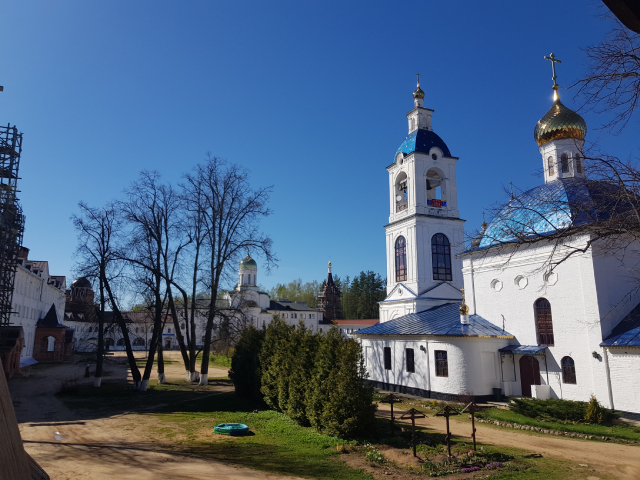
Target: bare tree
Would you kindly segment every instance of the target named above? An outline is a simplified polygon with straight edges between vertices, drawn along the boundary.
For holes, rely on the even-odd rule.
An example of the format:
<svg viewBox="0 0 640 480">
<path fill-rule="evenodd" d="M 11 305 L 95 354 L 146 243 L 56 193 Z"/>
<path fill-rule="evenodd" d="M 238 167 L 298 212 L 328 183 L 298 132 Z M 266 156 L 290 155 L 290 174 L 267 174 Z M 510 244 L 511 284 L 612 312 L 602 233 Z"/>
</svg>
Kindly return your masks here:
<svg viewBox="0 0 640 480">
<path fill-rule="evenodd" d="M 127 250 L 121 253 L 121 258 L 129 263 L 138 273 L 137 278 L 144 291 L 150 295 L 153 301 L 154 324 L 147 361 L 142 378 L 141 390 L 146 391 L 157 347 L 162 337 L 163 319 L 167 305 L 167 297 L 172 304 L 171 285 L 176 263 L 184 244 L 176 241 L 181 239 L 179 221 L 181 210 L 181 205 L 179 197 L 170 185 L 160 183 L 160 175 L 156 172 L 142 171 L 138 181 L 134 182 L 125 192 L 128 200 L 117 203 L 131 228 Z M 159 372 L 159 381 L 163 381 L 163 374 Z M 176 327 L 176 335 L 180 336 L 180 329 Z M 179 320 L 174 318 L 175 326 Z"/>
<path fill-rule="evenodd" d="M 140 385 L 140 375 L 133 354 L 126 324 L 121 314 L 112 284 L 119 276 L 121 270 L 116 253 L 116 246 L 121 229 L 120 219 L 112 203 L 103 208 L 90 207 L 81 201 L 79 204 L 80 214 L 71 216 L 74 226 L 78 233 L 77 259 L 78 263 L 77 267 L 80 273 L 98 283 L 98 297 L 99 307 L 97 313 L 98 332 L 97 363 L 94 384 L 98 388 L 101 384 L 104 343 L 104 330 L 106 307 L 108 302 L 119 326 L 124 340 L 135 389 Z"/>
<path fill-rule="evenodd" d="M 570 87 L 578 87 L 575 97 L 582 97 L 585 108 L 599 112 L 610 112 L 614 116 L 603 127 L 613 129 L 617 133 L 627 126 L 638 104 L 640 97 L 640 35 L 628 29 L 618 21 L 614 19 L 612 29 L 601 43 L 583 49 L 589 61 L 588 69 L 583 77 Z"/>
<path fill-rule="evenodd" d="M 207 161 L 196 166 L 189 174 L 185 175 L 185 191 L 197 203 L 198 215 L 204 226 L 203 259 L 203 281 L 210 293 L 200 375 L 200 385 L 208 385 L 208 364 L 215 318 L 224 314 L 216 301 L 224 281 L 229 281 L 232 273 L 235 277 L 235 261 L 249 249 L 260 252 L 265 259 L 267 272 L 277 260 L 272 252 L 272 240 L 258 230 L 259 220 L 271 214 L 267 204 L 272 187 L 252 189 L 249 183 L 248 171 L 237 165 L 228 163 L 216 157 L 209 156 Z"/>
</svg>

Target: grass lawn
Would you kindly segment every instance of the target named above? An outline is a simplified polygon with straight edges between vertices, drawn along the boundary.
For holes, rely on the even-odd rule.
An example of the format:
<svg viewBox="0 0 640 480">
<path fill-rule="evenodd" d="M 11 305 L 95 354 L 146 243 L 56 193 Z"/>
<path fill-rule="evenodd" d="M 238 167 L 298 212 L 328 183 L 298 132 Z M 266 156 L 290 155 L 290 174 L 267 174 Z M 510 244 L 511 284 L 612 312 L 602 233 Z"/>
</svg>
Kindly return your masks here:
<svg viewBox="0 0 640 480">
<path fill-rule="evenodd" d="M 237 398 L 233 392 L 222 393 L 184 381 L 178 381 L 160 385 L 150 385 L 147 392 L 136 392 L 123 383 L 106 383 L 99 389 L 81 386 L 75 393 L 58 396 L 70 408 L 103 414 L 114 414 L 130 411 L 137 412 L 155 419 L 147 427 L 164 447 L 199 457 L 252 468 L 269 473 L 321 479 L 365 479 L 382 478 L 384 467 L 399 479 L 429 476 L 435 467 L 429 464 L 418 469 L 411 470 L 400 462 L 387 460 L 373 467 L 365 459 L 364 443 L 369 443 L 381 450 L 395 452 L 396 457 L 409 458 L 410 429 L 401 432 L 398 424 L 394 436 L 390 433 L 388 420 L 378 418 L 377 434 L 370 438 L 349 442 L 317 432 L 313 429 L 300 426 L 284 415 L 270 410 L 260 410 L 254 414 L 256 404 Z M 502 461 L 506 466 L 496 470 L 482 470 L 483 478 L 527 480 L 553 480 L 585 478 L 584 473 L 574 462 L 536 456 L 522 450 L 485 445 L 479 455 L 485 462 Z M 417 439 L 425 443 L 417 448 L 433 464 L 442 463 L 445 439 L 444 434 L 417 427 Z M 242 437 L 230 437 L 214 434 L 213 427 L 220 423 L 246 423 L 250 428 L 250 435 Z M 469 449 L 468 439 L 457 439 L 452 439 L 452 452 L 461 460 Z M 348 453 L 340 453 L 337 447 L 346 444 Z M 219 380 L 219 384 L 231 385 L 228 380 Z M 453 478 L 463 478 L 457 473 Z M 459 464 L 450 468 L 460 468 Z"/>
<path fill-rule="evenodd" d="M 604 436 L 623 439 L 640 441 L 640 428 L 625 424 L 619 425 L 607 426 L 592 424 L 565 424 L 553 422 L 540 421 L 508 410 L 492 408 L 483 411 L 477 417 L 543 428 L 547 429 L 592 435 L 601 437 Z"/>
<path fill-rule="evenodd" d="M 183 403 L 179 412 L 172 411 L 156 414 L 159 420 L 157 427 L 158 434 L 175 441 L 178 448 L 199 456 L 232 463 L 273 473 L 323 479 L 371 479 L 372 477 L 341 462 L 336 447 L 344 442 L 340 439 L 317 433 L 314 429 L 301 427 L 284 415 L 267 409 L 254 414 L 255 405 L 237 398 L 233 392 Z M 234 438 L 213 434 L 213 427 L 220 423 L 245 423 L 251 428 L 251 435 Z M 167 406 L 166 410 L 175 410 Z"/>
</svg>

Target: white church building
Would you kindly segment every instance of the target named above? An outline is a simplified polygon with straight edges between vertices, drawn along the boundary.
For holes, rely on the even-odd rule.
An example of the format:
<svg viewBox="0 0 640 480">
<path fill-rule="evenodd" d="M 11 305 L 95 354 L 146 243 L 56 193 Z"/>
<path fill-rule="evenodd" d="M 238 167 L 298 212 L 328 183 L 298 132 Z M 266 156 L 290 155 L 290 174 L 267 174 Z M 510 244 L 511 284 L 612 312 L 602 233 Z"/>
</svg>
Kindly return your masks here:
<svg viewBox="0 0 640 480">
<path fill-rule="evenodd" d="M 570 211 L 550 211 L 555 204 L 576 197 L 591 199 L 582 154 L 587 127 L 581 116 L 561 104 L 554 79 L 554 103 L 536 126 L 534 134 L 543 163 L 544 183 L 514 198 L 489 225 L 483 224 L 483 236 L 464 249 L 464 221 L 459 218 L 456 189 L 456 168 L 458 160 L 432 128 L 432 110 L 423 107 L 424 92 L 419 87 L 414 93 L 414 108 L 408 114 L 409 133 L 389 166 L 390 216 L 386 226 L 387 298 L 380 303 L 380 323 L 355 333 L 362 343 L 369 379 L 378 388 L 432 398 L 455 399 L 472 394 L 478 400 L 491 398 L 498 388 L 503 395 L 588 401 L 592 393 L 605 406 L 633 414 L 640 414 L 640 293 L 637 271 L 640 267 L 640 250 L 626 250 L 624 260 L 604 253 L 597 243 L 582 254 L 572 256 L 551 271 L 543 269 L 555 245 L 543 240 L 528 246 L 516 246 L 505 234 L 504 221 L 549 222 L 558 230 L 573 220 Z M 585 246 L 589 238 L 571 238 L 572 246 Z"/>
</svg>

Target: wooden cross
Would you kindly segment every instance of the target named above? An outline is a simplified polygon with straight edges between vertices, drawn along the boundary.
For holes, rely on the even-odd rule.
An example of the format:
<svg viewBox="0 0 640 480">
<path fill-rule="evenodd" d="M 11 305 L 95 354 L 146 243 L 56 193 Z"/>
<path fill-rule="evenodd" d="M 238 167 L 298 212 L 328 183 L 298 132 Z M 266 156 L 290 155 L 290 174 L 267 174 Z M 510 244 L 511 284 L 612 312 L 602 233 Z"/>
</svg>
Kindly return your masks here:
<svg viewBox="0 0 640 480">
<path fill-rule="evenodd" d="M 557 76 L 556 77 L 555 67 L 555 63 L 561 63 L 561 61 L 556 58 L 553 52 L 552 54 L 551 52 L 550 56 L 545 56 L 544 58 L 552 62 L 552 75 L 553 73 L 552 79 L 554 83 L 553 88 L 557 89 L 558 86 L 556 82 Z"/>
<path fill-rule="evenodd" d="M 385 396 L 382 400 L 383 403 L 390 403 L 391 409 L 391 433 L 393 436 L 394 427 L 394 423 L 393 404 L 396 403 L 400 403 L 401 399 L 392 393 Z"/>
<path fill-rule="evenodd" d="M 475 417 L 475 413 L 481 410 L 475 402 L 471 402 L 459 413 L 463 413 L 468 410 L 471 414 L 472 424 L 472 431 L 473 447 L 474 455 L 476 450 L 476 438 Z"/>
<path fill-rule="evenodd" d="M 426 418 L 426 415 L 418 411 L 414 407 L 400 417 L 402 419 L 411 418 L 412 422 L 412 439 L 413 453 L 414 457 L 417 457 L 416 449 L 415 434 L 415 418 Z"/>
<path fill-rule="evenodd" d="M 449 416 L 457 415 L 461 414 L 457 410 L 447 405 L 437 413 L 436 412 L 436 416 L 445 416 L 446 420 L 447 435 L 446 438 L 448 454 L 449 459 L 451 456 L 451 445 L 450 440 L 451 436 L 449 422 Z"/>
</svg>

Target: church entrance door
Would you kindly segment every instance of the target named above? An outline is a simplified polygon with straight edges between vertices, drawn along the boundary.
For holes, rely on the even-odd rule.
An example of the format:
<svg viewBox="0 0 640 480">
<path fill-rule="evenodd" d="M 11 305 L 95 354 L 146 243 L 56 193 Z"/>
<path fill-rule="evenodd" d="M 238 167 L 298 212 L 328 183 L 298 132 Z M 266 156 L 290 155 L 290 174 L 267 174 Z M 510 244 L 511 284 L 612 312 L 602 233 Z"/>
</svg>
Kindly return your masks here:
<svg viewBox="0 0 640 480">
<path fill-rule="evenodd" d="M 519 359 L 522 394 L 523 397 L 531 397 L 532 395 L 531 385 L 539 385 L 541 384 L 539 363 L 537 359 L 530 355 L 524 355 Z"/>
</svg>

